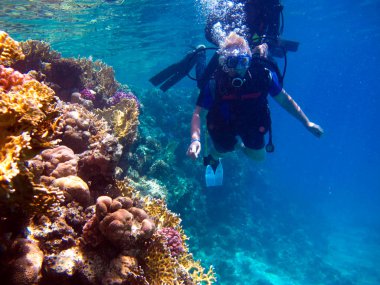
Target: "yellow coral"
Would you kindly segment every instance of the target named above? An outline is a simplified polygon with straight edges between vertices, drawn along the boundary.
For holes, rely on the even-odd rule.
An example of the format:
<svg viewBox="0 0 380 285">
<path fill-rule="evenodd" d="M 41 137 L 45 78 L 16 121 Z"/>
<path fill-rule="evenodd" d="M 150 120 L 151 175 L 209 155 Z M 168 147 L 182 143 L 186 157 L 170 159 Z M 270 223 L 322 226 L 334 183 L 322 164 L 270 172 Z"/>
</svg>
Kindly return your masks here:
<svg viewBox="0 0 380 285">
<path fill-rule="evenodd" d="M 1 208 L 4 212 L 15 207 L 19 207 L 27 211 L 33 209 L 40 211 L 47 209 L 60 200 L 60 192 L 35 183 L 32 175 L 25 166 L 25 161 L 43 148 L 57 143 L 51 139 L 54 132 L 54 126 L 58 113 L 54 105 L 54 91 L 45 85 L 33 79 L 10 68 L 6 68 L 0 65 L 1 80 L 0 93 L 0 193 L 0 203 L 5 203 Z"/>
<path fill-rule="evenodd" d="M 29 125 L 35 127 L 41 123 L 46 118 L 45 111 L 50 107 L 48 103 L 52 103 L 54 96 L 54 91 L 45 85 L 35 80 L 27 80 L 24 84 L 12 87 L 8 92 L 3 91 L 0 88 L 0 119 L 1 123 L 0 127 L 8 127 L 16 125 L 24 127 Z"/>
<path fill-rule="evenodd" d="M 18 60 L 23 60 L 25 57 L 20 46 L 18 42 L 14 40 L 5 32 L 4 31 L 0 31 L 0 64 L 6 65 L 8 66 L 12 64 L 14 62 Z"/>
<path fill-rule="evenodd" d="M 213 267 L 211 265 L 207 272 L 205 272 L 205 270 L 201 265 L 199 261 L 194 261 L 191 255 L 191 259 L 187 257 L 186 265 L 188 266 L 184 266 L 189 273 L 195 284 L 199 284 L 210 285 L 216 282 L 217 281 Z M 182 261 L 184 263 L 185 263 L 183 259 Z"/>
<path fill-rule="evenodd" d="M 150 285 L 160 285 L 162 284 L 171 285 L 183 284 L 177 280 L 178 275 L 176 271 L 178 264 L 177 260 L 170 255 L 170 250 L 165 246 L 163 241 L 161 241 L 159 236 L 155 235 L 152 239 L 152 243 L 147 250 L 145 259 L 144 260 L 146 267 L 144 271 Z"/>
<path fill-rule="evenodd" d="M 14 136 L 8 135 L 4 130 L 0 134 L 0 188 L 7 189 L 11 192 L 9 185 L 13 177 L 14 177 L 19 173 L 19 169 L 17 165 L 21 155 L 21 151 L 26 148 L 30 148 L 30 138 L 29 134 L 25 132 L 18 136 Z"/>
<path fill-rule="evenodd" d="M 120 139 L 125 139 L 128 145 L 132 144 L 136 138 L 137 133 L 139 110 L 136 101 L 132 99 L 127 99 L 125 98 L 115 105 L 107 109 L 103 110 L 98 110 L 97 114 L 104 118 L 109 124 L 112 128 L 114 132 L 116 137 Z"/>
<path fill-rule="evenodd" d="M 145 197 L 144 200 L 144 208 L 148 215 L 154 219 L 156 223 L 158 229 L 166 227 L 170 227 L 178 230 L 180 226 L 181 220 L 177 214 L 173 213 L 169 210 L 168 210 L 164 201 L 159 199 L 153 199 L 149 197 Z"/>
</svg>

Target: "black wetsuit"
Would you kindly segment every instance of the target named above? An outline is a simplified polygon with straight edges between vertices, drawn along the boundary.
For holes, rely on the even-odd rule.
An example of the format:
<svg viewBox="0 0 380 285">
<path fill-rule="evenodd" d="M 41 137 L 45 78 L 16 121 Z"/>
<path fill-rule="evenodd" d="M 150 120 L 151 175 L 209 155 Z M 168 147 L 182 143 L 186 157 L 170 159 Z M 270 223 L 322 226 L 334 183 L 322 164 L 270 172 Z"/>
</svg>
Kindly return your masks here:
<svg viewBox="0 0 380 285">
<path fill-rule="evenodd" d="M 268 69 L 261 65 L 251 65 L 245 77 L 245 82 L 241 87 L 237 88 L 231 85 L 231 77 L 220 68 L 218 68 L 213 79 L 209 81 L 201 91 L 197 101 L 197 106 L 201 107 L 208 110 L 207 119 L 207 128 L 216 149 L 220 153 L 232 151 L 237 141 L 235 136 L 240 136 L 246 147 L 254 149 L 261 149 L 265 146 L 264 137 L 269 128 L 270 120 L 267 98 L 268 94 L 275 96 L 281 92 L 282 87 L 275 72 Z"/>
</svg>

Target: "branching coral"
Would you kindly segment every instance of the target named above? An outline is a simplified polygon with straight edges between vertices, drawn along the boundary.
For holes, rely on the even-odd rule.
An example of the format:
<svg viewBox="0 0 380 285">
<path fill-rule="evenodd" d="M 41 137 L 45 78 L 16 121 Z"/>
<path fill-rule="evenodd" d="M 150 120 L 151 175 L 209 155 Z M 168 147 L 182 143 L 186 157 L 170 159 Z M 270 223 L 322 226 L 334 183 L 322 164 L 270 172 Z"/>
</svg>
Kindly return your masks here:
<svg viewBox="0 0 380 285">
<path fill-rule="evenodd" d="M 37 72 L 46 73 L 52 65 L 50 63 L 61 58 L 61 55 L 57 52 L 51 49 L 50 45 L 47 42 L 35 40 L 28 40 L 24 42 L 20 42 L 20 45 L 25 56 L 23 60 L 16 62 L 12 67 L 23 73 L 27 73 L 32 70 Z"/>
<path fill-rule="evenodd" d="M 146 254 L 144 258 L 145 264 L 144 270 L 148 278 L 149 284 L 154 285 L 162 285 L 160 284 L 174 285 L 181 284 L 178 279 L 177 269 L 179 269 L 176 259 L 170 255 L 170 251 L 165 245 L 164 241 L 160 240 L 160 236 L 155 236 L 147 249 Z"/>
<path fill-rule="evenodd" d="M 11 38 L 6 32 L 2 31 L 0 31 L 0 64 L 3 65 L 9 66 L 15 61 L 24 59 L 25 57 L 23 53 L 19 43 Z"/>
<path fill-rule="evenodd" d="M 112 128 L 118 138 L 122 141 L 124 141 L 127 148 L 135 141 L 137 134 L 137 129 L 139 122 L 138 118 L 139 116 L 139 109 L 135 99 L 128 99 L 124 98 L 117 104 L 107 109 L 103 110 L 98 110 L 97 113 L 107 121 Z"/>
<path fill-rule="evenodd" d="M 113 68 L 98 60 L 93 62 L 92 59 L 88 59 L 82 58 L 77 60 L 83 71 L 81 77 L 81 81 L 84 87 L 94 90 L 99 96 L 103 96 L 105 100 L 110 97 L 119 89 L 120 85 L 115 79 L 114 72 Z"/>
<path fill-rule="evenodd" d="M 178 228 L 181 222 L 181 220 L 178 215 L 168 210 L 164 201 L 159 199 L 153 199 L 145 196 L 144 201 L 144 207 L 148 214 L 153 218 L 160 229 L 163 228 L 168 227 L 176 229 Z"/>
<path fill-rule="evenodd" d="M 191 280 L 195 283 L 185 283 L 188 284 L 213 284 L 216 280 L 215 274 L 212 267 L 205 273 L 205 269 L 200 265 L 199 261 L 194 261 L 185 242 L 188 239 L 180 226 L 181 220 L 178 216 L 168 210 L 163 200 L 149 198 L 145 196 L 143 205 L 145 210 L 154 220 L 158 229 L 152 244 L 146 254 L 147 268 L 149 268 L 147 274 L 151 280 L 156 280 L 160 275 L 166 282 L 166 276 L 172 276 L 173 270 L 176 272 L 176 278 L 171 279 L 170 284 L 186 284 L 179 281 L 182 280 Z M 167 236 L 165 236 L 164 232 L 176 232 L 176 240 L 171 244 Z M 179 248 L 179 235 L 181 238 L 181 248 Z M 172 251 L 173 246 L 177 246 L 176 250 Z M 162 263 L 167 265 L 162 267 Z M 171 234 L 172 238 L 175 235 Z M 164 230 L 169 228 L 171 230 Z"/>
</svg>

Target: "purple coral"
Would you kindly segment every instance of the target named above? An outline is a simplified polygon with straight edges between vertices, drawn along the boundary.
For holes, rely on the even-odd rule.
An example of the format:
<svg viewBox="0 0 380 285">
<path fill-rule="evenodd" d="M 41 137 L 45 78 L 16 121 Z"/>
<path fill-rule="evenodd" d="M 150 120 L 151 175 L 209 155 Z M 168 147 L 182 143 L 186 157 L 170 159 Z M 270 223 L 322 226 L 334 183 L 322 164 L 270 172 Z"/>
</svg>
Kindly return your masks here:
<svg viewBox="0 0 380 285">
<path fill-rule="evenodd" d="M 80 92 L 81 95 L 83 99 L 90 100 L 92 101 L 95 100 L 95 92 L 93 90 L 86 88 L 81 91 Z"/>
<path fill-rule="evenodd" d="M 128 99 L 135 100 L 136 103 L 139 109 L 140 109 L 141 105 L 139 100 L 138 99 L 133 93 L 129 91 L 127 92 L 121 91 L 117 91 L 109 100 L 109 105 L 114 105 L 118 104 L 121 100 L 125 98 Z"/>
<path fill-rule="evenodd" d="M 182 239 L 178 231 L 173 228 L 167 227 L 159 230 L 157 233 L 165 238 L 167 242 L 166 244 L 167 246 L 170 250 L 172 256 L 175 257 L 179 256 L 179 255 L 185 251 Z"/>
</svg>

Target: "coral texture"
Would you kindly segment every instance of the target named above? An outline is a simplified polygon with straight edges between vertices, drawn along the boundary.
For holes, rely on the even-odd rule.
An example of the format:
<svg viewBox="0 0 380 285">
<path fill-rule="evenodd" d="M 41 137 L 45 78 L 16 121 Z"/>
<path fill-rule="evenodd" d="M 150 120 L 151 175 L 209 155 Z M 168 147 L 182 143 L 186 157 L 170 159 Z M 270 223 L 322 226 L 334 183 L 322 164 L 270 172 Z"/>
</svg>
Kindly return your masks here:
<svg viewBox="0 0 380 285">
<path fill-rule="evenodd" d="M 9 66 L 15 61 L 24 59 L 25 57 L 23 53 L 19 43 L 11 38 L 6 32 L 2 31 L 0 31 L 0 64 L 3 65 Z"/>
<path fill-rule="evenodd" d="M 59 178 L 77 174 L 78 168 L 78 163 L 79 159 L 77 155 L 69 148 L 65 146 L 57 146 L 57 147 L 49 149 L 43 151 L 38 155 L 34 157 L 28 161 L 28 166 L 35 175 L 36 179 L 39 179 L 39 182 L 42 182 L 49 186 L 53 180 Z"/>
<path fill-rule="evenodd" d="M 54 93 L 50 88 L 26 75 L 20 73 L 10 68 L 0 66 L 0 159 L 0 204 L 5 203 L 1 209 L 3 211 L 12 210 L 13 207 L 28 208 L 32 205 L 37 206 L 42 202 L 49 202 L 42 207 L 45 209 L 48 204 L 51 205 L 60 200 L 60 194 L 54 190 L 35 183 L 31 175 L 25 165 L 27 159 L 33 156 L 37 150 L 54 145 L 56 142 L 52 140 L 52 136 L 55 130 L 55 124 L 57 113 L 55 106 Z M 59 195 L 54 199 L 55 194 Z"/>
<path fill-rule="evenodd" d="M 118 143 L 117 139 L 112 133 L 105 120 L 101 119 L 80 105 L 74 104 L 65 104 L 62 108 L 62 114 L 57 129 L 57 134 L 56 138 L 61 140 L 62 144 L 72 149 L 79 156 L 78 172 L 78 176 L 82 178 L 87 184 L 91 180 L 97 187 L 101 188 L 112 182 L 114 178 L 116 166 L 121 156 L 123 149 L 122 145 Z"/>
<path fill-rule="evenodd" d="M 88 242 L 94 240 L 91 236 L 93 234 L 101 233 L 106 239 L 116 246 L 122 249 L 129 249 L 136 248 L 138 243 L 145 239 L 151 238 L 155 230 L 155 226 L 143 209 L 133 208 L 128 198 L 120 197 L 114 200 L 106 196 L 102 196 L 97 199 L 96 210 L 96 218 L 90 220 L 88 225 L 85 225 L 84 240 Z"/>
<path fill-rule="evenodd" d="M 88 185 L 81 178 L 77 176 L 68 176 L 66 177 L 62 177 L 54 180 L 52 184 L 53 187 L 58 187 L 64 194 L 66 201 L 75 201 L 79 202 L 82 206 L 88 206 L 91 200 L 91 196 Z"/>
<path fill-rule="evenodd" d="M 35 284 L 38 280 L 42 266 L 44 255 L 36 243 L 26 239 L 16 239 L 13 244 L 11 250 L 15 253 L 15 257 L 9 262 L 10 279 L 9 281 L 13 284 L 27 285 L 31 284 Z"/>
<path fill-rule="evenodd" d="M 136 100 L 124 98 L 118 104 L 114 105 L 107 109 L 102 110 L 98 110 L 97 113 L 107 121 L 112 128 L 115 134 L 123 143 L 128 149 L 134 142 L 136 138 L 137 134 L 137 128 L 139 124 L 139 109 Z"/>
<path fill-rule="evenodd" d="M 166 239 L 166 245 L 170 250 L 171 255 L 175 257 L 178 256 L 185 251 L 182 239 L 180 234 L 175 229 L 171 228 L 162 228 L 157 232 L 158 234 Z"/>
</svg>

